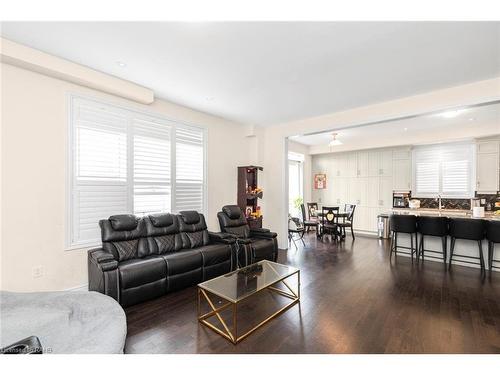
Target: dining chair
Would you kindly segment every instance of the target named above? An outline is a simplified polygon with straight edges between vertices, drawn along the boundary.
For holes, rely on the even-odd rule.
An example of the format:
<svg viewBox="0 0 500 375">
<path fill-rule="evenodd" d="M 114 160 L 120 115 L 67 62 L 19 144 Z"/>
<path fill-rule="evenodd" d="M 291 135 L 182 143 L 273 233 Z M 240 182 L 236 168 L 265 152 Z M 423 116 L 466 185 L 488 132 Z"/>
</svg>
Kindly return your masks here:
<svg viewBox="0 0 500 375">
<path fill-rule="evenodd" d="M 304 204 L 301 204 L 301 209 L 303 221 L 303 224 L 307 232 L 309 232 L 309 230 L 311 227 L 315 229 L 317 232 L 317 228 L 319 223 L 317 216 L 312 218 L 309 212 L 309 220 L 307 220 L 306 215 L 305 208 Z"/>
<path fill-rule="evenodd" d="M 336 239 L 340 235 L 337 216 L 339 212 L 339 206 L 323 206 L 321 210 L 322 215 L 321 216 L 321 225 L 320 232 L 318 237 L 322 238 L 324 234 L 329 234 Z"/>
<path fill-rule="evenodd" d="M 346 228 L 350 228 L 353 240 L 355 240 L 355 238 L 353 230 L 353 222 L 356 205 L 352 204 L 345 204 L 344 207 L 344 211 L 347 215 L 343 221 L 337 224 L 342 232 L 342 235 L 345 237 L 346 234 L 345 231 Z"/>
<path fill-rule="evenodd" d="M 302 241 L 302 242 L 305 247 L 305 243 L 303 239 L 305 231 L 305 229 L 302 222 L 301 222 L 299 218 L 291 217 L 291 215 L 289 215 L 288 228 L 288 235 L 289 243 L 292 241 L 297 250 L 296 240 L 294 236 L 296 234 L 300 235 L 298 239 Z"/>
</svg>

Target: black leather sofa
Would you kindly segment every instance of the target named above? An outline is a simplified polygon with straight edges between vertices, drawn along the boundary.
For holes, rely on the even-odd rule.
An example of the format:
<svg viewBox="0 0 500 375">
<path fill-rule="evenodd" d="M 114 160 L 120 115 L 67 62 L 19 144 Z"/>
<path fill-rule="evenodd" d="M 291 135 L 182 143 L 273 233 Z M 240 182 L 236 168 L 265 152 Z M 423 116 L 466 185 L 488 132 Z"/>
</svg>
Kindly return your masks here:
<svg viewBox="0 0 500 375">
<path fill-rule="evenodd" d="M 133 305 L 229 272 L 237 267 L 235 239 L 226 234 L 208 232 L 204 216 L 195 211 L 182 211 L 179 215 L 167 214 L 150 215 L 142 218 L 131 215 L 116 215 L 99 222 L 102 238 L 102 248 L 93 249 L 88 252 L 88 266 L 89 290 L 101 292 L 114 298 L 123 306 Z"/>
<path fill-rule="evenodd" d="M 238 262 L 241 267 L 263 260 L 267 260 L 276 261 L 278 253 L 277 234 L 268 229 L 262 228 L 251 229 L 240 207 L 236 205 L 225 205 L 217 215 L 222 233 L 232 235 L 237 241 L 237 254 Z"/>
</svg>

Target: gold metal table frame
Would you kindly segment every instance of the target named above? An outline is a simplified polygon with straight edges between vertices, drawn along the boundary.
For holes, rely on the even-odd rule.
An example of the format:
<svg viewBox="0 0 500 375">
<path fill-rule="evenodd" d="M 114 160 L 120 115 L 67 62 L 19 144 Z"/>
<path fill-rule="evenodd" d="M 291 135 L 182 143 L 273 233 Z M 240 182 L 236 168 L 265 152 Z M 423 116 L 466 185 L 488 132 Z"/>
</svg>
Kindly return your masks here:
<svg viewBox="0 0 500 375">
<path fill-rule="evenodd" d="M 219 334 L 234 344 L 236 344 L 248 336 L 253 332 L 297 303 L 300 303 L 300 269 L 297 270 L 275 282 L 246 296 L 240 300 L 236 301 L 229 300 L 225 297 L 218 294 L 212 290 L 206 290 L 202 287 L 198 286 L 198 296 L 197 301 L 198 317 L 198 321 Z M 254 326 L 246 332 L 240 335 L 238 333 L 237 320 L 238 304 L 253 295 L 266 290 L 268 290 L 291 299 L 291 302 L 281 308 Z M 225 310 L 232 307 L 232 314 L 233 322 L 231 330 L 221 315 L 220 312 Z M 208 295 L 212 294 L 226 301 L 228 301 L 220 307 L 216 307 Z M 285 280 L 297 274 L 297 290 L 295 291 Z M 215 315 L 218 318 L 224 330 L 218 328 L 207 320 L 207 319 Z M 202 297 L 206 300 L 211 310 L 207 313 L 201 314 L 201 303 Z M 288 291 L 283 290 L 276 287 L 280 283 L 284 285 Z"/>
</svg>

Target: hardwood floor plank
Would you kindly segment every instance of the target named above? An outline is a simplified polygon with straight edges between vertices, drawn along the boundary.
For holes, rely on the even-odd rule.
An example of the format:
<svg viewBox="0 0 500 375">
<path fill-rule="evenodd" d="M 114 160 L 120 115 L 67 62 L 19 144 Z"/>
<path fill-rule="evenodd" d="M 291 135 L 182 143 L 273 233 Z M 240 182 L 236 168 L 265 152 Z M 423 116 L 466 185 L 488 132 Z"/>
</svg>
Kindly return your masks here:
<svg viewBox="0 0 500 375">
<path fill-rule="evenodd" d="M 196 317 L 196 287 L 190 288 L 126 309 L 128 328 L 126 353 L 442 353 L 500 353 L 500 272 L 482 280 L 479 270 L 455 265 L 449 273 L 437 262 L 412 263 L 409 257 L 398 256 L 389 261 L 389 242 L 358 235 L 354 242 L 349 236 L 346 241 L 339 244 L 328 240 L 324 242 L 317 240 L 313 232 L 305 237 L 306 246 L 280 252 L 278 262 L 301 268 L 301 303 L 294 306 L 256 331 L 236 346 L 207 328 L 198 324 Z M 256 296 L 238 311 L 243 325 L 249 325 L 279 305 L 281 296 L 274 294 Z"/>
</svg>

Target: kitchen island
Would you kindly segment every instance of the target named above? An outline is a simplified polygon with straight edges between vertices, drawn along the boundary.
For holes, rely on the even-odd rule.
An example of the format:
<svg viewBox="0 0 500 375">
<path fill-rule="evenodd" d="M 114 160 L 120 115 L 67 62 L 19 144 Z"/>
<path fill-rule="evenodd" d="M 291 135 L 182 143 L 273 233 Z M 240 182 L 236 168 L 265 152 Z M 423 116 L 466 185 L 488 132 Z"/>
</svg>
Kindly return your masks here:
<svg viewBox="0 0 500 375">
<path fill-rule="evenodd" d="M 424 216 L 438 216 L 452 218 L 461 218 L 473 220 L 491 220 L 500 221 L 500 215 L 494 215 L 493 212 L 486 212 L 484 217 L 473 217 L 470 210 L 435 209 L 421 208 L 417 209 L 401 208 L 394 208 L 387 211 L 386 214 Z M 442 245 L 440 237 L 425 236 L 425 261 L 443 262 L 441 254 L 426 252 L 430 250 L 442 253 Z M 476 241 L 457 240 L 455 247 L 455 254 L 459 255 L 471 256 L 478 257 L 478 247 Z M 398 233 L 398 245 L 410 247 L 410 234 Z M 479 265 L 462 262 L 454 256 L 451 265 L 455 264 L 470 267 L 479 268 Z M 488 241 L 485 239 L 482 244 L 485 261 L 488 265 Z M 402 256 L 409 257 L 409 255 L 398 251 L 398 256 Z M 448 257 L 449 253 L 450 241 L 448 241 Z M 420 244 L 420 234 L 418 238 Z M 498 272 L 498 270 L 492 270 Z"/>
</svg>

